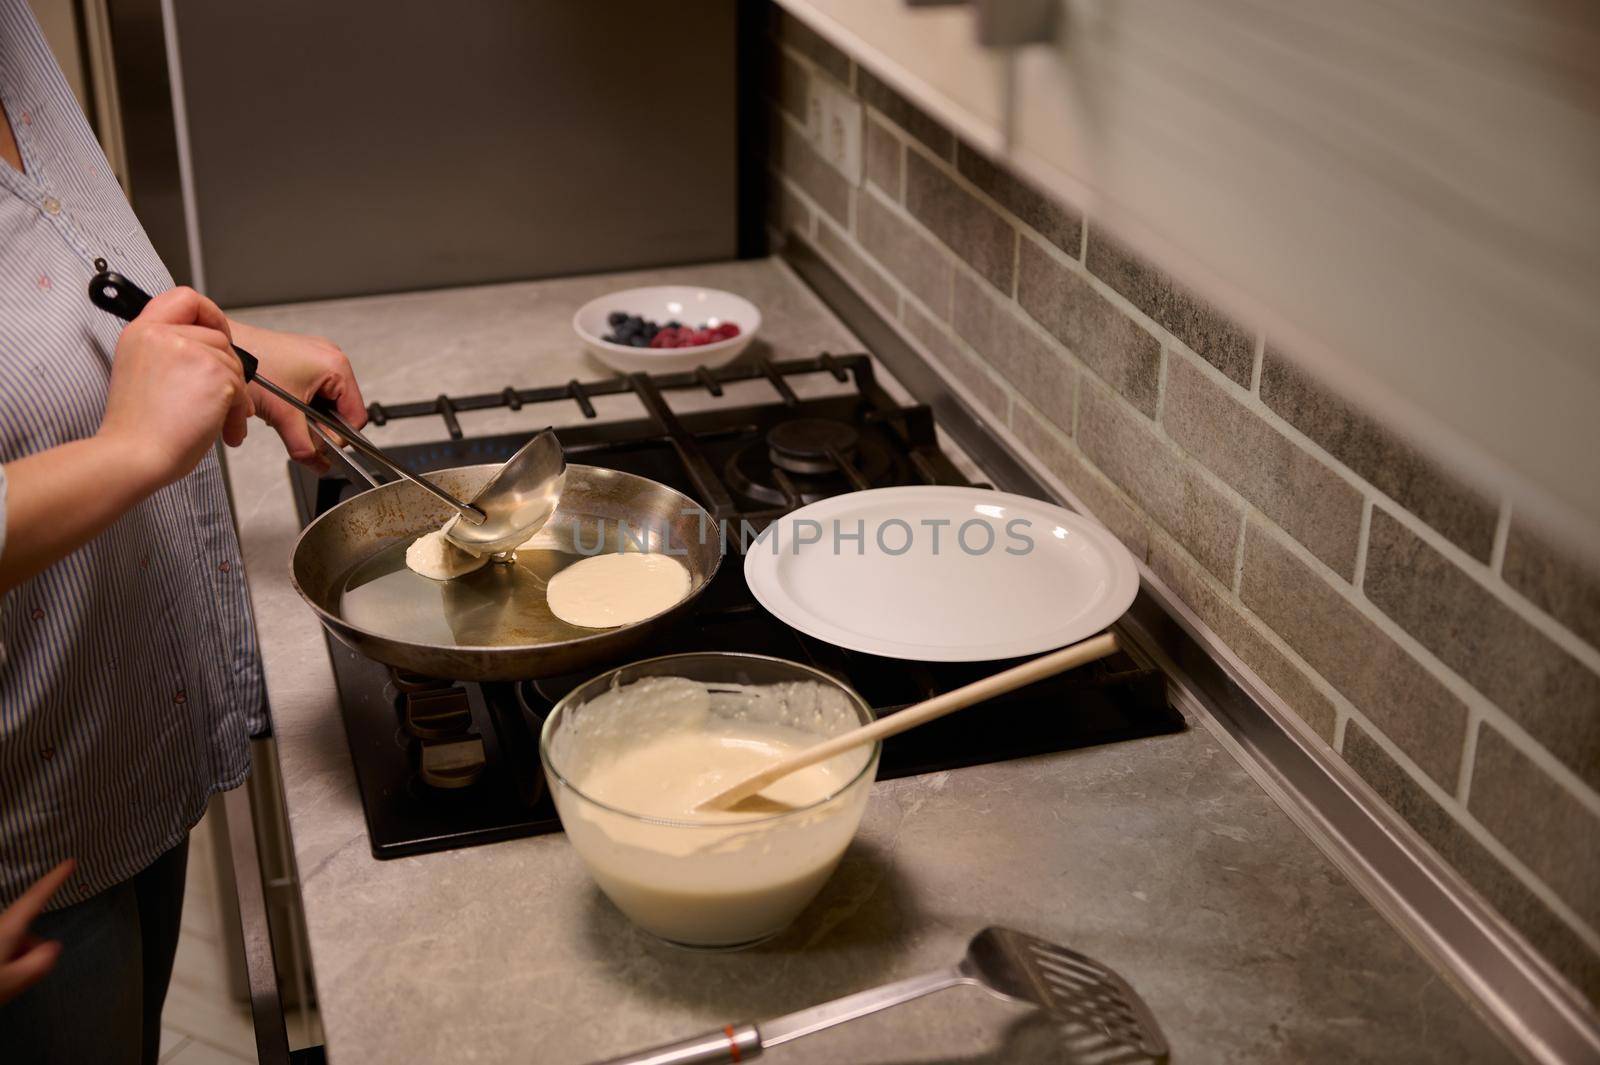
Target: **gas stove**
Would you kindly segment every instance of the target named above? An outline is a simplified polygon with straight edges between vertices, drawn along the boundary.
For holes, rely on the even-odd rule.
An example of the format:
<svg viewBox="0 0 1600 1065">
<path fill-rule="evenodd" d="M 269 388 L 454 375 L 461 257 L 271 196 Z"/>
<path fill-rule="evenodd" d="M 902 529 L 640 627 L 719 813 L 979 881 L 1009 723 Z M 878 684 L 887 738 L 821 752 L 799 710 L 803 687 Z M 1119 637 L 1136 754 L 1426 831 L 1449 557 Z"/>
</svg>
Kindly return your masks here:
<svg viewBox="0 0 1600 1065">
<path fill-rule="evenodd" d="M 636 374 L 605 380 L 369 407 L 370 432 L 381 442 L 382 426 L 401 418 L 438 417 L 447 431 L 445 440 L 391 448 L 397 459 L 420 471 L 503 461 L 548 421 L 548 403 L 574 403 L 586 421 L 558 432 L 569 460 L 645 476 L 691 495 L 717 519 L 758 529 L 804 503 L 854 490 L 905 484 L 970 484 L 940 447 L 930 409 L 898 404 L 875 378 L 867 355 L 823 356 L 776 363 L 759 359 L 731 367 L 666 375 Z M 397 673 L 354 652 L 331 636 L 327 638 L 374 857 L 389 858 L 561 830 L 539 768 L 536 737 L 553 703 L 594 672 L 514 682 L 469 683 Z M 880 780 L 1182 730 L 1182 716 L 1168 706 L 1164 677 L 1119 654 L 888 740 L 883 747 Z M 710 650 L 759 653 L 809 663 L 846 681 L 882 715 L 997 671 L 1009 663 L 924 663 L 883 658 L 838 648 L 795 631 L 762 610 L 746 587 L 739 558 L 729 558 L 684 622 L 632 657 Z M 337 472 L 319 476 L 291 465 L 297 509 L 302 525 L 360 488 Z M 529 409 L 527 431 L 474 437 L 463 432 L 460 414 L 496 408 Z M 601 422 L 593 400 L 610 394 L 635 396 L 646 417 Z M 725 393 L 735 382 L 765 382 L 771 400 L 738 406 Z M 794 385 L 819 374 L 831 378 L 832 394 L 802 399 Z M 705 409 L 679 413 L 667 398 L 694 393 L 710 400 Z"/>
</svg>

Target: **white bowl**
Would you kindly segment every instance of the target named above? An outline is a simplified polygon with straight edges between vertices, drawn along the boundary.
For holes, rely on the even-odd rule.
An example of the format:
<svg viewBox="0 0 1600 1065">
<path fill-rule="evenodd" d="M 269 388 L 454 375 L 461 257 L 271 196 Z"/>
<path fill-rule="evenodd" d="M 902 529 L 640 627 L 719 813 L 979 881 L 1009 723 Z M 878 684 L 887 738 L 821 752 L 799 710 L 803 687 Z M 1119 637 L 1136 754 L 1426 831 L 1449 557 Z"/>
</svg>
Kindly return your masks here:
<svg viewBox="0 0 1600 1065">
<path fill-rule="evenodd" d="M 573 329 L 595 356 L 618 372 L 674 372 L 691 370 L 698 366 L 717 367 L 736 359 L 754 338 L 761 324 L 761 315 L 753 303 L 727 291 L 690 286 L 651 286 L 620 291 L 593 300 L 581 307 L 573 317 Z M 709 344 L 685 348 L 648 348 L 612 343 L 601 338 L 611 330 L 606 317 L 617 310 L 665 325 L 671 319 L 693 328 L 708 323 L 732 322 L 741 328 L 738 336 Z"/>
<path fill-rule="evenodd" d="M 841 786 L 830 795 L 804 807 L 740 820 L 681 821 L 628 812 L 603 803 L 582 791 L 585 773 L 632 745 L 681 731 L 713 730 L 731 720 L 787 726 L 823 739 L 874 721 L 872 709 L 849 687 L 812 667 L 755 654 L 701 652 L 655 658 L 599 674 L 565 696 L 544 720 L 539 745 L 542 768 L 568 840 L 599 887 L 626 916 L 652 935 L 683 947 L 725 950 L 752 945 L 779 933 L 809 904 L 833 872 L 862 820 L 881 752 L 881 744 L 836 755 Z M 704 714 L 684 713 L 685 704 L 654 705 L 626 694 L 636 682 L 680 677 L 718 693 Z M 749 702 L 750 692 L 765 692 L 771 697 Z"/>
</svg>

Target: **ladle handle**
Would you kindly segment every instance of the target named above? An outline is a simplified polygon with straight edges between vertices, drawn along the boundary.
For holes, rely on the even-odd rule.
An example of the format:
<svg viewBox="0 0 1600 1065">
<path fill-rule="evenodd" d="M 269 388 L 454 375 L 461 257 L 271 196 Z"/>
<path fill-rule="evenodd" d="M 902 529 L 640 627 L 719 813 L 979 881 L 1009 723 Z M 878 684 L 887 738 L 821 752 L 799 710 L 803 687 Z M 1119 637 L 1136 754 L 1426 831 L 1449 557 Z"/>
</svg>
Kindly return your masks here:
<svg viewBox="0 0 1600 1065">
<path fill-rule="evenodd" d="M 364 482 L 373 488 L 381 487 L 383 483 L 362 465 L 350 457 L 343 449 L 341 440 L 319 423 L 314 421 L 308 421 L 308 427 L 325 444 L 329 455 L 341 465 L 356 481 Z"/>
<path fill-rule="evenodd" d="M 335 403 L 328 397 L 317 395 L 308 403 L 258 373 L 259 361 L 254 355 L 237 345 L 231 345 L 241 361 L 245 383 L 254 382 L 313 421 L 336 433 L 352 447 L 396 476 L 411 481 L 454 509 L 473 525 L 483 524 L 486 517 L 482 509 L 460 500 L 431 481 L 414 475 L 365 438 L 338 415 Z M 109 270 L 105 259 L 96 259 L 94 264 L 99 272 L 89 282 L 89 298 L 97 306 L 131 323 L 144 309 L 152 298 L 135 284 L 118 273 Z"/>
<path fill-rule="evenodd" d="M 94 264 L 99 272 L 91 280 L 89 287 L 90 300 L 97 306 L 131 323 L 151 300 L 151 296 L 120 274 L 109 270 L 105 259 L 96 259 Z M 232 348 L 241 361 L 245 383 L 257 380 L 259 361 L 254 355 L 234 344 Z"/>
</svg>

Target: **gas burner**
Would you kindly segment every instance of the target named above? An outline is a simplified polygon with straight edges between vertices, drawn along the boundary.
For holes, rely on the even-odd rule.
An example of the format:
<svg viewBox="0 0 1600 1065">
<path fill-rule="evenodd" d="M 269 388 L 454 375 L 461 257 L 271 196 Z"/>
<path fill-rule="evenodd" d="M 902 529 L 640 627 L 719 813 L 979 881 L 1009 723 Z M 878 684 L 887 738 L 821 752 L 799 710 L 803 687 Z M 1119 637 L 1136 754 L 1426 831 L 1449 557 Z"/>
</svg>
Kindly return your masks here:
<svg viewBox="0 0 1600 1065">
<path fill-rule="evenodd" d="M 782 422 L 766 433 L 769 458 L 776 465 L 791 472 L 809 475 L 839 473 L 852 462 L 860 437 L 855 429 L 844 423 L 825 419 L 805 418 Z"/>
<path fill-rule="evenodd" d="M 862 436 L 848 424 L 822 419 L 802 419 L 780 423 L 767 433 L 763 442 L 748 444 L 729 457 L 723 470 L 730 487 L 748 497 L 770 506 L 793 506 L 881 484 L 898 483 L 899 475 L 889 449 L 873 436 Z"/>
</svg>

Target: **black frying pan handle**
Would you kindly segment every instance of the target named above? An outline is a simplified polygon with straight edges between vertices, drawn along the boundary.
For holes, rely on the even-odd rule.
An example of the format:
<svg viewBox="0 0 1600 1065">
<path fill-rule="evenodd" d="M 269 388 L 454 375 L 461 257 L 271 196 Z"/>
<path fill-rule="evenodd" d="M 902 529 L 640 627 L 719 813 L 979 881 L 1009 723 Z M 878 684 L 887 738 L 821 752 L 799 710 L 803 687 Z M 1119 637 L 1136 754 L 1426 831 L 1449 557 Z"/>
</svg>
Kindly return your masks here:
<svg viewBox="0 0 1600 1065">
<path fill-rule="evenodd" d="M 133 321 L 145 308 L 152 298 L 136 285 L 118 273 L 109 270 L 105 259 L 96 259 L 94 265 L 99 272 L 90 280 L 89 297 L 95 305 L 127 321 Z M 258 368 L 258 358 L 236 345 L 232 348 L 242 363 L 244 379 L 247 383 L 255 378 Z"/>
</svg>

